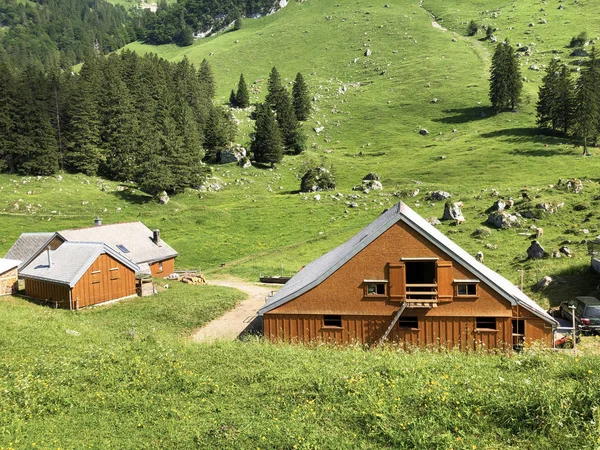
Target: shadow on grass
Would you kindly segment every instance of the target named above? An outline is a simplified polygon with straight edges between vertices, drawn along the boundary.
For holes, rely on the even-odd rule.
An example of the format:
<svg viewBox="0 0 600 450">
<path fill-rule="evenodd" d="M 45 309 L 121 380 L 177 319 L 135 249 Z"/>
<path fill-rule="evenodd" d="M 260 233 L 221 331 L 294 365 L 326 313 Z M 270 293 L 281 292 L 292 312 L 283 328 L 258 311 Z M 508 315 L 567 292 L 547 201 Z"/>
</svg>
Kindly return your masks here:
<svg viewBox="0 0 600 450">
<path fill-rule="evenodd" d="M 547 298 L 551 307 L 557 306 L 563 301 L 572 299 L 578 296 L 587 296 L 600 297 L 600 274 L 594 271 L 589 263 L 568 268 L 558 272 L 548 274 L 554 281 L 542 292 Z"/>
<path fill-rule="evenodd" d="M 132 189 L 124 189 L 126 190 L 114 192 L 114 196 L 131 204 L 136 204 L 140 205 L 149 203 L 153 198 L 147 194 L 142 192 L 137 189 L 136 188 L 134 193 Z"/>
<path fill-rule="evenodd" d="M 434 119 L 433 121 L 448 124 L 460 124 L 475 121 L 482 120 L 494 115 L 494 110 L 490 107 L 477 106 L 477 107 L 462 108 L 456 109 L 449 109 L 442 111 L 450 116 L 438 119 Z"/>
<path fill-rule="evenodd" d="M 481 133 L 481 137 L 486 138 L 494 138 L 501 139 L 507 142 L 515 143 L 530 142 L 542 142 L 543 137 L 539 129 L 531 127 L 516 127 L 514 128 L 508 128 L 485 133 Z M 553 137 L 552 140 L 546 141 L 550 143 L 555 139 Z M 548 151 L 554 151 L 553 149 Z"/>
</svg>

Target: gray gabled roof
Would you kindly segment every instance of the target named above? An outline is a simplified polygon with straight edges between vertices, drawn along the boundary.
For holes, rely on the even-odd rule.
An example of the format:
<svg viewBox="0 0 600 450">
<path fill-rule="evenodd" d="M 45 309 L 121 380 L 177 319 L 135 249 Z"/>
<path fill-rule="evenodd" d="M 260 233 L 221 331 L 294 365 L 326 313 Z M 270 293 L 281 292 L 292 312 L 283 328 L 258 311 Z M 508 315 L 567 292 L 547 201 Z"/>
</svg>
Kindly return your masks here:
<svg viewBox="0 0 600 450">
<path fill-rule="evenodd" d="M 39 232 L 35 233 L 22 233 L 18 239 L 8 251 L 5 256 L 5 258 L 19 260 L 21 261 L 19 268 L 23 267 L 33 256 L 51 240 L 55 233 L 51 232 Z"/>
<path fill-rule="evenodd" d="M 136 264 L 117 253 L 104 243 L 92 242 L 65 242 L 55 250 L 50 250 L 50 259 L 51 263 L 49 266 L 48 251 L 42 252 L 21 271 L 20 276 L 26 279 L 33 279 L 67 285 L 72 288 L 80 279 L 99 256 L 105 252 L 135 272 L 139 271 L 139 267 Z"/>
<path fill-rule="evenodd" d="M 96 226 L 85 228 L 59 231 L 57 234 L 62 237 L 67 241 L 90 242 L 101 242 L 105 243 L 118 253 L 137 264 L 144 263 L 151 263 L 176 257 L 178 253 L 161 239 L 156 243 L 152 240 L 153 232 L 141 222 L 131 222 L 127 223 L 120 223 Z"/>
<path fill-rule="evenodd" d="M 0 275 L 19 266 L 21 262 L 20 260 L 16 260 L 3 258 L 0 258 Z"/>
<path fill-rule="evenodd" d="M 463 266 L 484 283 L 492 288 L 506 299 L 514 306 L 518 305 L 522 307 L 555 326 L 559 323 L 547 313 L 536 303 L 509 281 L 500 275 L 479 262 L 406 205 L 400 201 L 349 240 L 306 266 L 302 269 L 289 281 L 258 311 L 260 316 L 290 301 L 317 286 L 387 230 L 400 221 L 406 224 L 450 256 L 455 261 Z"/>
</svg>

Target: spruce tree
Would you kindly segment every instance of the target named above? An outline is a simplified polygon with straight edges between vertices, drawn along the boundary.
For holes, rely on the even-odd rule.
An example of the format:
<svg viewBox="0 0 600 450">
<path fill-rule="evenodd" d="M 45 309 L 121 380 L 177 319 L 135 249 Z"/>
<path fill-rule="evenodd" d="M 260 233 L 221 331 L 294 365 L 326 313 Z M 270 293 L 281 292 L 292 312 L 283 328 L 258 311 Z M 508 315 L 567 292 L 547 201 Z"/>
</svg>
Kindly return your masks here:
<svg viewBox="0 0 600 450">
<path fill-rule="evenodd" d="M 269 105 L 273 109 L 277 110 L 279 104 L 281 93 L 283 89 L 281 78 L 276 68 L 274 66 L 270 73 L 268 81 L 267 86 L 268 91 L 265 99 L 265 103 Z"/>
<path fill-rule="evenodd" d="M 309 93 L 307 86 L 301 73 L 299 72 L 296 76 L 293 86 L 292 92 L 293 98 L 293 102 L 295 113 L 298 120 L 303 121 L 307 120 L 310 113 L 311 106 Z"/>
<path fill-rule="evenodd" d="M 553 109 L 553 114 L 555 118 L 555 126 L 559 129 L 566 135 L 573 124 L 574 120 L 575 97 L 574 86 L 571 77 L 570 70 L 566 64 L 562 64 L 560 70 L 560 74 L 558 79 L 556 105 Z"/>
<path fill-rule="evenodd" d="M 279 103 L 279 107 L 277 113 L 277 121 L 280 129 L 284 147 L 288 153 L 299 154 L 304 150 L 305 141 L 300 129 L 299 123 L 296 117 L 290 96 L 284 88 L 280 94 Z"/>
<path fill-rule="evenodd" d="M 600 80 L 597 64 L 597 60 L 595 48 L 591 48 L 590 59 L 581 74 L 576 84 L 575 99 L 576 106 L 575 111 L 575 135 L 580 138 L 584 147 L 583 154 L 588 156 L 588 144 L 595 141 L 598 135 L 598 129 L 600 126 L 600 113 L 599 94 Z"/>
<path fill-rule="evenodd" d="M 243 74 L 241 74 L 238 84 L 238 88 L 236 94 L 236 106 L 240 108 L 247 108 L 250 104 L 250 99 L 249 94 L 246 83 L 244 79 Z"/>
<path fill-rule="evenodd" d="M 218 152 L 226 148 L 230 142 L 228 130 L 228 119 L 226 111 L 223 108 L 215 107 L 211 110 L 205 129 L 205 139 L 204 146 L 208 153 L 209 159 L 214 160 Z"/>
<path fill-rule="evenodd" d="M 232 89 L 229 98 L 229 105 L 233 108 L 237 107 L 237 103 L 235 90 Z"/>
<path fill-rule="evenodd" d="M 0 86 L 3 86 L 0 90 L 0 172 L 7 170 L 10 172 L 15 172 L 14 155 L 15 125 L 16 113 L 16 104 L 17 92 L 16 81 L 7 63 L 0 62 Z"/>
<path fill-rule="evenodd" d="M 215 95 L 215 91 L 216 89 L 214 77 L 210 63 L 204 58 L 200 65 L 198 76 L 202 87 L 208 98 L 213 99 Z"/>
<path fill-rule="evenodd" d="M 545 75 L 542 79 L 542 84 L 539 89 L 537 107 L 537 123 L 539 128 L 551 128 L 552 130 L 556 130 L 556 118 L 553 113 L 558 97 L 558 88 L 560 72 L 560 62 L 556 59 L 552 59 L 549 64 Z"/>
<path fill-rule="evenodd" d="M 269 105 L 263 103 L 258 105 L 256 115 L 255 130 L 251 147 L 255 162 L 274 165 L 283 159 L 283 147 L 280 132 L 274 115 Z"/>
<path fill-rule="evenodd" d="M 509 109 L 514 110 L 519 102 L 522 86 L 522 81 L 518 63 L 513 47 L 506 41 L 498 44 L 492 58 L 491 74 L 490 79 L 490 99 L 493 107 L 497 110 Z"/>
</svg>

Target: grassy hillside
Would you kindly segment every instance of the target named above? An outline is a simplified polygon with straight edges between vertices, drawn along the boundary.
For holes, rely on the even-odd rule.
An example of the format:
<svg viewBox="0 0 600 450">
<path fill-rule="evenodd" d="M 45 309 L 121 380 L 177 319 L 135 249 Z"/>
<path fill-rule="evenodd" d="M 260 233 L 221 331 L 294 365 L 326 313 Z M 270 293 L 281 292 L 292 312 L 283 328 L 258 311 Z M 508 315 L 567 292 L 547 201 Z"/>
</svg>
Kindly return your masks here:
<svg viewBox="0 0 600 450">
<path fill-rule="evenodd" d="M 230 289 L 172 284 L 170 289 L 155 297 L 128 300 L 111 306 L 76 312 L 53 310 L 10 297 L 0 300 L 0 449 L 110 448 L 127 449 L 179 448 L 224 449 L 454 448 L 458 449 L 489 448 L 517 449 L 596 448 L 599 443 L 600 366 L 598 358 L 529 352 L 514 357 L 420 351 L 410 354 L 391 348 L 375 350 L 269 344 L 256 340 L 235 343 L 191 344 L 185 340 L 191 329 L 218 315 L 240 298 Z"/>
</svg>

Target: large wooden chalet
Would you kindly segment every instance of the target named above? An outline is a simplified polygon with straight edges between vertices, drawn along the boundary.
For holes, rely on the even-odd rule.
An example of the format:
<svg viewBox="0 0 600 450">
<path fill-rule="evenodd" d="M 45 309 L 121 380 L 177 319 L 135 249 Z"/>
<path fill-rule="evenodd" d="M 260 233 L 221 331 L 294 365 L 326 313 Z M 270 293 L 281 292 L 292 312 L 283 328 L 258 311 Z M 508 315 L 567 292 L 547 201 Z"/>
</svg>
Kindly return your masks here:
<svg viewBox="0 0 600 450">
<path fill-rule="evenodd" d="M 516 345 L 538 341 L 549 347 L 553 341 L 553 329 L 559 324 L 537 304 L 506 279 L 479 262 L 401 202 L 384 213 L 350 240 L 304 267 L 258 311 L 263 318 L 264 334 L 268 339 L 306 342 L 316 340 L 348 344 L 356 342 L 374 344 L 386 340 L 407 345 L 457 347 L 461 349 L 488 348 L 508 349 Z"/>
</svg>

